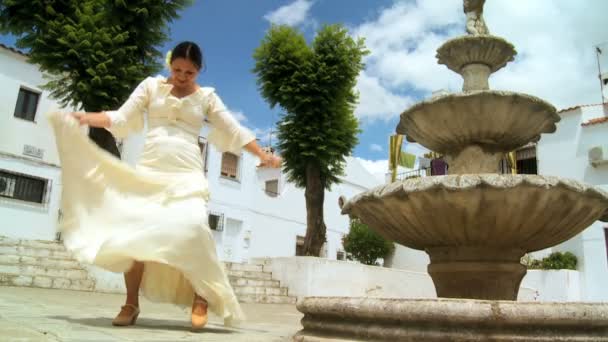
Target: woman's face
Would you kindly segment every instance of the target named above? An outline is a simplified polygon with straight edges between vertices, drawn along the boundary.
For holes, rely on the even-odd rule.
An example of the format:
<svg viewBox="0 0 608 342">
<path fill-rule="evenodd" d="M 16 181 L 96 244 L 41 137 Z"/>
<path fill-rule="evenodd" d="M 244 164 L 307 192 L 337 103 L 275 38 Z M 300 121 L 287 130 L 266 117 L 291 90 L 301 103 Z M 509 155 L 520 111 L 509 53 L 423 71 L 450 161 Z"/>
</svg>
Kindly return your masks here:
<svg viewBox="0 0 608 342">
<path fill-rule="evenodd" d="M 194 85 L 196 81 L 199 71 L 197 68 L 190 60 L 182 58 L 175 58 L 171 63 L 171 78 L 173 85 L 179 88 L 188 88 Z"/>
</svg>

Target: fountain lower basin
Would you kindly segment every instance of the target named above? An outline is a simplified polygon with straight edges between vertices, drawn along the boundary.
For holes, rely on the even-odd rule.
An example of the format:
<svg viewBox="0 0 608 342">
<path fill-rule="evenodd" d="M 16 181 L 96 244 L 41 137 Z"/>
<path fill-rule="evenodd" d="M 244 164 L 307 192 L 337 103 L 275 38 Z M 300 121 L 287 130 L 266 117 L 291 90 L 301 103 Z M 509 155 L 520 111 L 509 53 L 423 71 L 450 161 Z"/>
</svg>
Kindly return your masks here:
<svg viewBox="0 0 608 342">
<path fill-rule="evenodd" d="M 598 217 L 608 221 L 608 193 L 576 181 L 546 176 L 481 174 L 477 175 L 454 175 L 418 178 L 397 182 L 376 188 L 358 195 L 346 202 L 341 213 L 356 217 L 383 236 L 402 245 L 427 252 L 431 260 L 428 270 L 435 284 L 439 297 L 515 300 L 520 283 L 527 270 L 519 262 L 524 253 L 540 250 L 568 240 L 596 221 Z"/>
</svg>

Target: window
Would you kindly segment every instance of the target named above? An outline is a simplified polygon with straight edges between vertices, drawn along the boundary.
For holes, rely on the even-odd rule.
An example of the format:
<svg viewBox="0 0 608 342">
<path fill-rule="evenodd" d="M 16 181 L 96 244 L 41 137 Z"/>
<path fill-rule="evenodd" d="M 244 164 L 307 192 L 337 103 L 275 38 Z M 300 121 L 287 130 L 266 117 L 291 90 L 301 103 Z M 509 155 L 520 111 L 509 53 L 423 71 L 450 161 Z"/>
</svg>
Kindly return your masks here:
<svg viewBox="0 0 608 342">
<path fill-rule="evenodd" d="M 344 251 L 337 251 L 337 255 L 336 256 L 337 260 L 345 260 L 345 255 Z"/>
<path fill-rule="evenodd" d="M 208 144 L 206 138 L 202 137 L 199 137 L 198 143 L 202 158 L 203 166 L 204 171 L 207 172 L 208 170 L 207 164 L 208 148 Z"/>
<path fill-rule="evenodd" d="M 210 213 L 208 217 L 208 221 L 209 227 L 213 230 L 219 231 L 223 231 L 223 229 L 224 215 L 219 213 Z"/>
<path fill-rule="evenodd" d="M 19 92 L 16 106 L 14 116 L 15 117 L 30 121 L 35 121 L 35 117 L 40 94 L 24 88 L 20 88 Z"/>
<path fill-rule="evenodd" d="M 238 171 L 239 157 L 234 154 L 227 152 L 222 153 L 221 172 L 221 176 L 225 177 L 229 179 L 238 180 Z"/>
<path fill-rule="evenodd" d="M 276 179 L 274 180 L 269 180 L 265 182 L 265 190 L 266 194 L 272 197 L 276 197 L 278 194 L 278 180 Z"/>
<path fill-rule="evenodd" d="M 536 155 L 536 146 L 534 145 L 528 147 L 522 148 L 516 151 L 516 165 L 518 174 L 538 174 L 538 169 Z M 508 162 L 506 158 L 503 158 L 499 165 L 499 172 L 503 174 L 511 174 L 511 169 Z"/>
<path fill-rule="evenodd" d="M 48 181 L 43 179 L 36 178 L 20 174 L 8 172 L 0 169 L 0 197 L 5 197 L 30 202 L 43 204 L 45 201 L 46 190 Z"/>
<path fill-rule="evenodd" d="M 517 160 L 517 170 L 518 174 L 538 174 L 537 169 L 537 162 L 536 158 L 528 158 L 530 159 L 525 159 Z"/>
<path fill-rule="evenodd" d="M 304 241 L 305 237 L 303 236 L 297 236 L 296 239 L 296 256 L 304 256 Z"/>
</svg>

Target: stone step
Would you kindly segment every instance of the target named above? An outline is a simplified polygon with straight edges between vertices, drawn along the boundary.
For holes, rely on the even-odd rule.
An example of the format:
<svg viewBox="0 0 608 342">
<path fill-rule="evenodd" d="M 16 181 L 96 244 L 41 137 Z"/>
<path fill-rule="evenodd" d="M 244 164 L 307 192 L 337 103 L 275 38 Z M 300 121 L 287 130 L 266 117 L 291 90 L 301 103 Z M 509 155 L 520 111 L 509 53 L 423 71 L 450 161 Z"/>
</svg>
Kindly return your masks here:
<svg viewBox="0 0 608 342">
<path fill-rule="evenodd" d="M 237 295 L 238 300 L 243 303 L 253 303 L 274 304 L 296 304 L 296 298 L 287 296 L 268 295 L 258 294 L 246 294 L 244 295 Z"/>
<path fill-rule="evenodd" d="M 63 258 L 39 257 L 25 256 L 5 254 L 0 254 L 0 264 L 10 265 L 15 264 L 40 266 L 44 267 L 67 268 L 71 269 L 76 268 L 80 268 L 81 266 L 76 260 Z"/>
<path fill-rule="evenodd" d="M 263 271 L 266 272 L 272 272 L 272 260 L 269 258 L 254 258 L 249 261 L 249 262 L 254 265 L 261 266 Z"/>
<path fill-rule="evenodd" d="M 245 278 L 263 280 L 272 280 L 272 275 L 269 273 L 264 272 L 246 271 L 228 271 L 228 276 Z"/>
<path fill-rule="evenodd" d="M 21 246 L 0 246 L 0 254 L 9 255 L 14 255 L 36 257 L 47 257 L 67 259 L 72 259 L 72 255 L 64 249 L 39 248 L 35 247 Z"/>
<path fill-rule="evenodd" d="M 229 280 L 232 286 L 257 286 L 276 287 L 280 287 L 280 282 L 276 280 L 265 280 L 249 278 L 229 276 Z"/>
<path fill-rule="evenodd" d="M 262 272 L 264 271 L 262 265 L 249 264 L 241 263 L 232 263 L 226 262 L 224 264 L 227 271 L 243 271 L 258 272 Z"/>
<path fill-rule="evenodd" d="M 267 295 L 288 296 L 288 288 L 272 287 L 246 286 L 233 286 L 234 291 L 236 295 L 248 295 L 252 294 L 259 295 Z"/>
<path fill-rule="evenodd" d="M 6 274 L 0 273 L 0 286 L 21 286 L 58 289 L 84 291 L 93 291 L 95 288 L 95 281 L 88 279 L 71 279 L 60 277 L 33 276 L 13 274 Z"/>
<path fill-rule="evenodd" d="M 64 268 L 46 267 L 30 265 L 8 264 L 10 265 L 0 264 L 0 273 L 5 274 L 10 274 L 34 277 L 38 276 L 67 278 L 73 280 L 83 280 L 88 278 L 88 274 L 86 270 L 79 268 Z"/>
<path fill-rule="evenodd" d="M 95 291 L 95 281 L 89 278 L 86 270 L 72 256 L 61 243 L 50 241 L 44 241 L 22 240 L 0 237 L 0 285 L 11 286 L 22 286 L 87 291 Z M 295 304 L 297 298 L 288 296 L 288 288 L 280 288 L 280 282 L 272 279 L 272 275 L 269 271 L 270 265 L 257 263 L 235 263 L 225 262 L 225 268 L 236 295 L 241 302 L 248 303 Z"/>
<path fill-rule="evenodd" d="M 66 251 L 65 247 L 62 243 L 54 241 L 30 240 L 21 240 L 8 238 L 4 237 L 0 237 L 0 246 L 18 246 L 30 248 L 41 249 L 46 249 L 58 251 Z"/>
</svg>

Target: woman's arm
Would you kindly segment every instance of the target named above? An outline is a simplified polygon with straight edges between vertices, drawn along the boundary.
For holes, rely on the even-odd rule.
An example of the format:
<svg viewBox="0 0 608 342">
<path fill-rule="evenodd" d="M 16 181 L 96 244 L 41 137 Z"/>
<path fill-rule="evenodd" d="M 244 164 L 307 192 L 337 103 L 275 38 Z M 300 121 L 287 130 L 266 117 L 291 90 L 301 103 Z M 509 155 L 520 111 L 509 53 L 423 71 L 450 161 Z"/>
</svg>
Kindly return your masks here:
<svg viewBox="0 0 608 342">
<path fill-rule="evenodd" d="M 80 125 L 87 125 L 91 127 L 103 128 L 107 128 L 111 126 L 111 121 L 109 116 L 104 112 L 92 112 L 88 113 L 84 112 L 75 112 L 71 114 L 79 121 Z"/>
<path fill-rule="evenodd" d="M 227 151 L 234 153 L 239 153 L 240 149 L 244 149 L 258 157 L 261 161 L 259 167 L 270 167 L 277 168 L 281 166 L 281 158 L 272 154 L 264 152 L 257 143 L 253 134 L 241 126 L 228 110 L 216 93 L 212 92 L 207 103 L 206 116 L 211 125 L 212 129 L 207 138 L 213 144 L 222 152 Z"/>
<path fill-rule="evenodd" d="M 144 121 L 143 114 L 149 103 L 150 97 L 151 87 L 155 87 L 156 79 L 149 77 L 140 83 L 122 106 L 118 110 L 99 112 L 78 112 L 71 114 L 79 121 L 80 125 L 87 125 L 91 127 L 101 128 L 105 128 L 118 138 L 125 138 L 129 133 L 143 129 L 144 125 Z"/>
<path fill-rule="evenodd" d="M 275 155 L 268 153 L 264 152 L 257 143 L 256 140 L 252 140 L 252 141 L 245 145 L 244 148 L 251 153 L 257 156 L 261 161 L 259 167 L 266 167 L 277 168 L 281 167 L 282 159 Z"/>
</svg>

